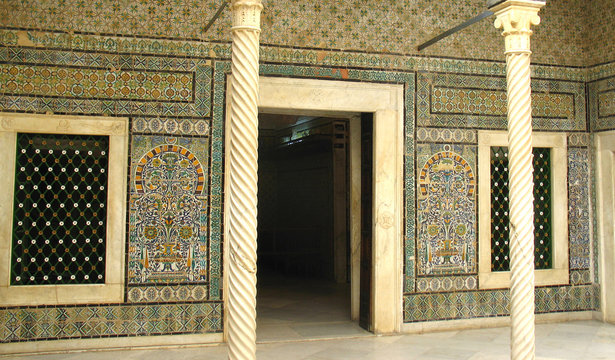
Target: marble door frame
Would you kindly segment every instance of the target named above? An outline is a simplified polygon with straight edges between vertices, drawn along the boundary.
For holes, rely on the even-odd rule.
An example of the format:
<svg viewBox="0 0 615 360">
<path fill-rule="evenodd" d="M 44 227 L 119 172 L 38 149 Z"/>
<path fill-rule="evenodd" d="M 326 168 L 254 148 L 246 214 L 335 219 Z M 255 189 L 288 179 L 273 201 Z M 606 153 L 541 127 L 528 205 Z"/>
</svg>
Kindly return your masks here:
<svg viewBox="0 0 615 360">
<path fill-rule="evenodd" d="M 350 118 L 351 128 L 357 120 L 356 114 L 363 112 L 374 113 L 374 162 L 373 166 L 374 182 L 373 262 L 372 275 L 373 279 L 372 298 L 373 313 L 372 324 L 373 331 L 378 334 L 399 332 L 402 324 L 403 204 L 403 123 L 404 116 L 403 85 L 360 82 L 270 77 L 259 77 L 259 112 L 346 117 Z M 224 285 L 226 290 L 228 256 L 227 241 L 224 241 Z M 357 262 L 351 260 L 352 283 L 358 284 L 358 269 Z M 229 190 L 225 177 L 225 218 L 227 213 Z M 357 217 L 350 213 L 351 229 L 357 225 L 352 223 Z M 352 314 L 358 313 L 356 307 L 357 301 L 353 301 Z M 226 219 L 224 229 L 225 239 L 228 231 Z M 351 130 L 351 143 L 357 135 Z M 357 290 L 353 289 L 353 300 L 358 296 Z M 225 312 L 225 338 L 227 329 L 226 323 L 227 317 Z M 225 290 L 225 311 L 228 294 Z M 228 129 L 229 119 L 227 110 L 226 124 Z M 231 97 L 227 91 L 227 99 Z"/>
<path fill-rule="evenodd" d="M 615 323 L 615 201 L 615 131 L 595 133 L 595 144 L 596 186 L 597 233 L 600 245 L 599 260 L 602 320 L 611 323 Z"/>
</svg>

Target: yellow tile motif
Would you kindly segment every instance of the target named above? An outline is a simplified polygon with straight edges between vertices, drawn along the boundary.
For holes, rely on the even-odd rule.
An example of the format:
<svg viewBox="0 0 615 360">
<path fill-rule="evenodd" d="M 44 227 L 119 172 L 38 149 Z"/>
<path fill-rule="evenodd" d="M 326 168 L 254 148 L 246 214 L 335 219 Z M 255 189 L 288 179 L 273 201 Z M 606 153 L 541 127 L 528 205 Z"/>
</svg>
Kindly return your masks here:
<svg viewBox="0 0 615 360">
<path fill-rule="evenodd" d="M 112 70 L 9 64 L 0 64 L 0 92 L 13 95 L 44 96 L 54 96 L 74 98 L 101 99 L 146 100 L 184 102 L 193 100 L 193 74 L 188 72 L 143 71 L 123 70 Z"/>
</svg>

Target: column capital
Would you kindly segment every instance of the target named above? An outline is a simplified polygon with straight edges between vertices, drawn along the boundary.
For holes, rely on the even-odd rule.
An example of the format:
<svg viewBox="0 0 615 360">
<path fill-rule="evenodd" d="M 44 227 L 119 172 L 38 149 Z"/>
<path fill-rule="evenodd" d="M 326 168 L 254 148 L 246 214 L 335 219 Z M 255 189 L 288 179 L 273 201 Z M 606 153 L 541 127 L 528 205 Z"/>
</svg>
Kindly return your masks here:
<svg viewBox="0 0 615 360">
<path fill-rule="evenodd" d="M 242 30 L 251 30 L 260 31 L 260 14 L 263 8 L 262 1 L 260 0 L 232 0 L 231 7 L 233 18 L 233 23 L 231 31 Z"/>
<path fill-rule="evenodd" d="M 505 38 L 505 44 L 506 54 L 513 53 L 531 53 L 530 48 L 531 25 L 537 25 L 541 22 L 538 14 L 539 10 L 546 4 L 544 1 L 528 0 L 509 0 L 501 3 L 490 9 L 495 13 L 496 18 L 494 25 L 497 29 L 502 28 L 502 34 Z"/>
</svg>

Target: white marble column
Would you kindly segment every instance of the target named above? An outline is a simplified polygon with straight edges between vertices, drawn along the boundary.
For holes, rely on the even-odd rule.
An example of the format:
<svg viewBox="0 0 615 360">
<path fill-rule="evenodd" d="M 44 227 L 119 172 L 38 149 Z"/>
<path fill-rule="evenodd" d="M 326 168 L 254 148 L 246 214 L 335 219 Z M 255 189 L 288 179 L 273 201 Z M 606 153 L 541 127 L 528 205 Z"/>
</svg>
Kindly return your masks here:
<svg viewBox="0 0 615 360">
<path fill-rule="evenodd" d="M 228 334 L 229 360 L 250 360 L 256 358 L 256 249 L 257 227 L 257 176 L 258 114 L 257 100 L 259 57 L 260 14 L 263 7 L 260 0 L 233 0 L 231 6 L 233 20 L 232 35 L 232 50 L 230 128 L 226 135 L 230 137 L 230 148 L 227 153 L 230 158 L 228 171 L 230 180 L 229 209 L 228 221 L 229 235 L 227 240 L 229 244 L 228 305 Z"/>
<path fill-rule="evenodd" d="M 508 0 L 492 8 L 496 16 L 495 27 L 504 29 L 502 33 L 505 39 L 507 66 L 508 117 L 510 213 L 511 303 L 511 359 L 535 359 L 534 289 L 534 224 L 533 201 L 533 172 L 531 146 L 532 142 L 530 68 L 530 37 L 532 33 L 530 26 L 539 24 L 538 11 L 546 2 L 527 0 Z"/>
</svg>

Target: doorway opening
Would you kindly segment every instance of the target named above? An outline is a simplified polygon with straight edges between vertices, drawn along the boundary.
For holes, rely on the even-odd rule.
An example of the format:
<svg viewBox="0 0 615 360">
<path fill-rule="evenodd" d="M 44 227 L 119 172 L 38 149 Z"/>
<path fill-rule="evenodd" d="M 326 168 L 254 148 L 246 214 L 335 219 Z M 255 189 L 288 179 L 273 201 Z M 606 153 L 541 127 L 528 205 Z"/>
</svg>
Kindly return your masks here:
<svg viewBox="0 0 615 360">
<path fill-rule="evenodd" d="M 364 335 L 351 311 L 351 287 L 350 192 L 351 184 L 349 142 L 349 119 L 329 117 L 267 114 L 259 114 L 258 248 L 257 341 L 265 341 Z"/>
<path fill-rule="evenodd" d="M 370 305 L 368 325 L 371 331 L 377 334 L 387 334 L 401 331 L 402 315 L 403 204 L 404 122 L 406 118 L 404 107 L 404 85 L 331 80 L 273 77 L 260 76 L 258 106 L 261 113 L 276 114 L 295 114 L 353 118 L 349 122 L 351 179 L 361 178 L 361 155 L 366 154 L 361 149 L 361 129 L 362 117 L 367 114 L 371 119 L 373 134 L 369 137 L 372 144 L 371 157 L 372 161 L 371 212 L 371 221 L 362 224 L 361 213 L 361 188 L 351 184 L 350 219 L 351 246 L 350 263 L 351 313 L 353 319 L 359 319 L 359 294 L 366 295 Z M 366 285 L 370 291 L 359 292 L 360 275 L 360 243 L 362 226 L 368 227 L 371 231 L 371 257 L 373 261 L 369 274 L 371 282 Z M 233 279 L 226 268 L 229 261 L 229 242 L 224 241 L 224 289 Z M 230 191 L 228 178 L 225 182 L 225 202 L 224 237 L 229 237 L 227 210 Z M 230 147 L 230 111 L 226 110 L 226 149 Z M 225 339 L 228 335 L 229 307 L 225 305 Z M 230 166 L 230 156 L 225 158 L 226 168 Z M 224 292 L 224 301 L 228 302 L 228 292 Z M 227 108 L 231 103 L 227 95 Z M 259 206 L 264 202 L 259 199 Z M 263 327 L 260 331 L 262 339 Z"/>
</svg>

